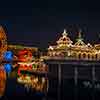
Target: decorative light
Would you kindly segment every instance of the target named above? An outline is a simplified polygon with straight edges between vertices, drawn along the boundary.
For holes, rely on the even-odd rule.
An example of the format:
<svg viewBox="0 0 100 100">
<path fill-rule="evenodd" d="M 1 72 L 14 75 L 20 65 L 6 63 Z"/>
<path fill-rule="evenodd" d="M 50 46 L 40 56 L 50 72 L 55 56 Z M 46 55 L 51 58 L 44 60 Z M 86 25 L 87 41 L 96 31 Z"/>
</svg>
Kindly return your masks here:
<svg viewBox="0 0 100 100">
<path fill-rule="evenodd" d="M 33 64 L 33 69 L 37 68 L 37 65 L 35 64 Z"/>
<path fill-rule="evenodd" d="M 72 55 L 70 54 L 72 53 L 68 52 L 68 56 Z"/>
<path fill-rule="evenodd" d="M 31 61 L 33 57 L 32 58 L 32 53 L 28 50 L 24 49 L 20 51 L 19 51 L 18 55 L 18 59 L 23 62 L 30 61 Z"/>
<path fill-rule="evenodd" d="M 69 45 L 68 43 L 68 47 L 71 47 L 72 46 L 71 42 Z"/>
<path fill-rule="evenodd" d="M 90 46 L 90 43 L 89 43 L 86 45 Z"/>
<path fill-rule="evenodd" d="M 8 51 L 4 53 L 4 59 L 8 61 L 10 60 L 10 62 L 13 58 L 13 53 L 10 51 Z"/>
<path fill-rule="evenodd" d="M 100 50 L 97 52 L 100 53 Z"/>
<path fill-rule="evenodd" d="M 45 82 L 45 78 L 43 76 L 42 81 L 44 84 Z"/>
<path fill-rule="evenodd" d="M 38 81 L 38 77 L 34 79 L 34 82 L 37 83 Z"/>
<path fill-rule="evenodd" d="M 63 34 L 62 32 L 63 37 L 66 37 L 67 35 L 66 29 L 65 28 Z"/>
<path fill-rule="evenodd" d="M 35 64 L 35 62 L 18 62 L 19 65 L 25 66 L 25 65 L 29 66 Z"/>
<path fill-rule="evenodd" d="M 49 50 L 53 50 L 54 48 L 51 46 L 49 46 Z"/>
<path fill-rule="evenodd" d="M 12 69 L 12 65 L 10 64 L 4 64 L 4 67 L 5 71 L 9 73 L 9 71 L 10 73 Z"/>
</svg>

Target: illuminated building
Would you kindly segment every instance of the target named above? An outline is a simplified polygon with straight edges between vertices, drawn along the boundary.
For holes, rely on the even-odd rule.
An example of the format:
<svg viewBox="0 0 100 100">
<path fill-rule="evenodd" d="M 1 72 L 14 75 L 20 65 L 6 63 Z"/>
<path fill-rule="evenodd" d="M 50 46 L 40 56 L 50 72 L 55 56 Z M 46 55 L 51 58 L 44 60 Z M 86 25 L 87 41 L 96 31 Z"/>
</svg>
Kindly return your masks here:
<svg viewBox="0 0 100 100">
<path fill-rule="evenodd" d="M 56 41 L 57 45 L 51 46 L 50 45 L 48 49 L 48 53 L 47 57 L 54 59 L 68 59 L 83 60 L 100 60 L 100 44 L 96 44 L 92 45 L 89 43 L 86 44 L 82 38 L 81 34 L 81 30 L 79 33 L 76 43 L 72 43 L 74 42 L 72 41 L 71 40 L 68 36 L 68 32 L 67 34 L 65 29 L 63 33 L 62 34 L 62 38 L 61 36 L 57 42 Z"/>
<path fill-rule="evenodd" d="M 39 60 L 41 59 L 35 59 L 32 55 L 31 51 L 24 49 L 22 50 L 20 50 L 18 54 L 18 62 L 19 60 L 18 65 L 18 75 L 20 75 L 20 71 L 26 71 L 36 73 L 45 73 L 46 72 L 47 74 L 47 65 L 42 61 Z"/>
<path fill-rule="evenodd" d="M 33 56 L 37 54 L 38 52 L 38 48 L 34 47 L 30 47 L 21 45 L 8 45 L 8 46 L 7 50 L 10 51 L 12 51 L 14 55 L 13 58 L 13 60 L 17 61 L 18 59 L 18 53 L 22 50 L 24 49 L 30 51 L 31 52 Z"/>
<path fill-rule="evenodd" d="M 23 49 L 19 51 L 18 54 L 18 58 L 20 62 L 30 62 L 34 59 L 33 58 L 31 51 L 26 49 Z"/>
<path fill-rule="evenodd" d="M 73 88 L 72 87 L 69 89 L 69 84 L 67 84 L 68 83 L 72 82 L 73 86 L 74 90 L 75 88 L 75 93 L 77 93 L 78 89 L 77 89 L 80 83 L 80 88 L 84 88 L 83 85 L 84 81 L 86 83 L 90 82 L 93 89 L 94 91 L 96 84 L 95 86 L 96 82 L 100 82 L 100 44 L 95 44 L 85 43 L 81 35 L 81 31 L 79 31 L 78 36 L 78 37 L 75 43 L 68 37 L 68 34 L 65 29 L 61 36 L 56 43 L 56 45 L 50 45 L 48 49 L 47 56 L 41 57 L 45 60 L 44 61 L 48 66 L 48 71 L 49 75 L 50 75 L 55 79 L 56 77 L 58 85 L 58 87 L 55 83 L 56 80 L 49 80 L 49 90 L 52 89 L 50 90 L 54 89 L 55 91 L 59 91 L 59 95 L 61 94 L 61 89 L 60 91 L 61 84 L 64 84 L 66 79 L 68 81 L 65 87 L 67 87 L 68 85 L 68 88 L 66 88 L 66 93 L 70 92 L 67 90 L 70 90 Z M 72 89 L 72 92 L 71 93 L 74 91 Z M 63 92 L 65 92 L 64 90 Z M 61 97 L 57 97 L 59 98 Z"/>
<path fill-rule="evenodd" d="M 30 47 L 21 45 L 9 45 L 8 43 L 8 47 L 7 50 L 9 50 L 13 51 L 15 55 L 17 55 L 19 51 L 25 49 L 29 50 L 33 53 L 34 53 L 38 52 L 38 48 L 34 47 Z"/>
<path fill-rule="evenodd" d="M 8 51 L 7 50 L 7 39 L 6 34 L 2 26 L 0 26 L 0 60 L 4 58 L 3 57 L 4 52 Z"/>
</svg>

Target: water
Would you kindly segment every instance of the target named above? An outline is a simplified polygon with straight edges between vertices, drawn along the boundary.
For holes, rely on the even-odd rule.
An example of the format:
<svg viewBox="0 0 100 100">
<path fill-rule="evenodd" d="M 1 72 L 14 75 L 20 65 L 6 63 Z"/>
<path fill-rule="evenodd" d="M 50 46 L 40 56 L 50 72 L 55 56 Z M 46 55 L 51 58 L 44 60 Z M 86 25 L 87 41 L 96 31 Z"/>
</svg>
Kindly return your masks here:
<svg viewBox="0 0 100 100">
<path fill-rule="evenodd" d="M 28 98 L 36 98 L 40 100 L 67 100 L 65 99 L 72 100 L 85 100 L 83 99 L 92 100 L 98 100 L 97 96 L 98 97 L 99 97 L 100 91 L 95 91 L 94 95 L 93 92 L 94 91 L 93 88 L 88 88 L 90 87 L 86 88 L 85 86 L 83 87 L 79 86 L 76 88 L 75 89 L 74 82 L 72 79 L 68 80 L 63 80 L 63 82 L 60 88 L 59 90 L 59 88 L 57 82 L 58 84 L 57 80 L 51 80 L 55 83 L 50 82 L 52 83 L 48 83 L 52 86 L 49 86 L 49 91 L 48 89 L 47 94 L 42 92 L 38 92 L 34 90 L 31 90 L 31 88 L 28 92 L 27 89 L 23 86 L 25 85 L 18 84 L 16 81 L 16 79 L 8 79 L 6 91 L 5 95 L 7 99 L 8 98 L 15 97 L 19 98 L 21 97 L 30 99 Z"/>
<path fill-rule="evenodd" d="M 99 100 L 100 90 L 100 82 L 98 81 L 93 84 L 91 80 L 89 80 L 83 79 L 85 80 L 78 79 L 78 82 L 76 86 L 74 80 L 75 79 L 63 79 L 61 80 L 61 84 L 59 84 L 59 82 L 57 78 L 49 77 L 44 77 L 47 82 L 44 86 L 43 84 L 44 88 L 40 90 L 39 91 L 39 87 L 37 88 L 35 87 L 39 85 L 33 86 L 35 88 L 32 88 L 30 85 L 30 88 L 27 88 L 27 84 L 25 87 L 25 84 L 18 83 L 16 73 L 17 69 L 15 70 L 14 70 L 8 75 L 10 76 L 7 76 L 5 92 L 3 96 L 1 97 L 3 98 L 9 100 L 7 99 L 15 98 L 19 99 L 21 98 L 25 99 L 24 98 L 28 100 L 34 98 L 36 98 L 33 100 L 86 100 L 84 99 L 89 100 Z M 31 77 L 32 76 L 37 78 L 38 77 L 39 82 L 38 80 L 37 84 L 42 84 L 41 81 L 43 77 L 41 76 L 34 75 L 30 74 L 29 76 Z M 36 83 L 32 84 L 34 85 Z"/>
</svg>

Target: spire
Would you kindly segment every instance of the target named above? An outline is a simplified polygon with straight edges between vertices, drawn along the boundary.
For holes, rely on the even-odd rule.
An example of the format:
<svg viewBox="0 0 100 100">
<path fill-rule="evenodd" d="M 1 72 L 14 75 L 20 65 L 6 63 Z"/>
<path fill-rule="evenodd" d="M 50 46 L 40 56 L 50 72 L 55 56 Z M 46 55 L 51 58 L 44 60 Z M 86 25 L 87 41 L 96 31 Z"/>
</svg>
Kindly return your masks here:
<svg viewBox="0 0 100 100">
<path fill-rule="evenodd" d="M 67 36 L 67 33 L 65 28 L 64 31 L 62 34 L 63 36 Z"/>
<path fill-rule="evenodd" d="M 81 32 L 82 34 L 82 30 L 80 28 L 78 35 L 78 39 L 76 40 L 80 41 L 78 40 L 83 40 L 82 37 Z"/>
<path fill-rule="evenodd" d="M 80 29 L 78 34 L 78 38 L 81 38 L 81 34 L 82 30 Z"/>
<path fill-rule="evenodd" d="M 77 41 L 75 44 L 75 45 L 80 46 L 84 46 L 85 44 L 83 41 L 83 39 L 81 33 L 81 31 L 82 33 L 81 28 L 78 33 L 78 38 L 76 39 Z"/>
</svg>

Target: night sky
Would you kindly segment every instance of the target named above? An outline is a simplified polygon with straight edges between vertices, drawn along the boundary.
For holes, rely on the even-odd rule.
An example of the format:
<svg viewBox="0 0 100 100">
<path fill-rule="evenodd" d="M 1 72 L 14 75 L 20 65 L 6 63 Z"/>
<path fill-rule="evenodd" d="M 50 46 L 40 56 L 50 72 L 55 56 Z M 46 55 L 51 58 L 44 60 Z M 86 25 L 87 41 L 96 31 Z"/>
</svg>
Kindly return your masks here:
<svg viewBox="0 0 100 100">
<path fill-rule="evenodd" d="M 80 28 L 81 28 L 83 32 L 82 34 L 86 42 L 96 43 L 100 42 L 99 40 L 100 26 L 100 9 L 99 5 L 100 3 L 95 1 L 95 2 L 90 1 L 72 0 L 64 0 L 66 1 L 60 0 L 62 1 L 56 0 L 11 0 L 2 0 L 0 3 L 0 24 L 4 26 L 6 30 L 8 38 L 8 43 L 13 44 L 21 44 L 43 48 L 47 48 L 48 46 L 48 44 L 53 44 L 56 40 L 61 34 L 62 33 L 64 28 L 67 29 L 71 38 L 71 39 L 75 41 L 76 36 L 77 38 L 77 33 Z"/>
</svg>

